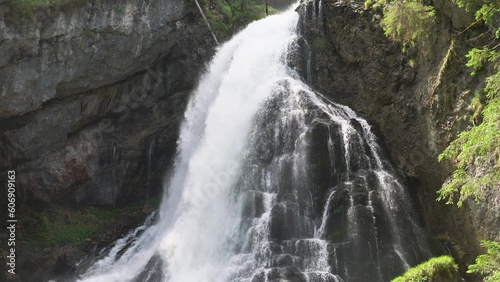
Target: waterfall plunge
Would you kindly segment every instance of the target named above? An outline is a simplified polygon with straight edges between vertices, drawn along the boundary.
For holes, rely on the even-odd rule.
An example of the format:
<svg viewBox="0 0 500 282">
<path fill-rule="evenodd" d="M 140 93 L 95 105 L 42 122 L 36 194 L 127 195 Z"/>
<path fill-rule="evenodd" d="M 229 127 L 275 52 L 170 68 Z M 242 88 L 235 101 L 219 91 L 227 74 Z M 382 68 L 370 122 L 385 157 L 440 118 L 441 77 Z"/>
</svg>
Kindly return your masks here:
<svg viewBox="0 0 500 282">
<path fill-rule="evenodd" d="M 287 62 L 297 40 L 296 26 L 299 17 L 293 8 L 283 13 L 253 23 L 220 48 L 189 103 L 178 144 L 178 154 L 173 175 L 167 186 L 156 224 L 141 227 L 117 242 L 107 255 L 96 262 L 81 275 L 81 282 L 139 281 L 200 282 L 245 281 L 259 282 L 270 281 L 385 281 L 411 264 L 418 262 L 426 253 L 424 241 L 404 189 L 390 165 L 384 159 L 368 124 L 349 108 L 331 103 L 305 85 Z"/>
</svg>

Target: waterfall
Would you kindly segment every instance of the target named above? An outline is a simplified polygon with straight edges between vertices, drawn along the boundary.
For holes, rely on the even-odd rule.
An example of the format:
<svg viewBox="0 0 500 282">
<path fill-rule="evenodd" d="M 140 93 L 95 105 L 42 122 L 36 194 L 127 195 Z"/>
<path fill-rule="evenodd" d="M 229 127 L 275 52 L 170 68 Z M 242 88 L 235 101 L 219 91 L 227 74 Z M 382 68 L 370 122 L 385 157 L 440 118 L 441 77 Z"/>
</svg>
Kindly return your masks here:
<svg viewBox="0 0 500 282">
<path fill-rule="evenodd" d="M 187 108 L 178 143 L 178 150 L 173 176 L 166 185 L 164 199 L 155 220 L 151 219 L 144 225 L 120 240 L 91 266 L 81 271 L 80 281 L 90 282 L 139 281 L 200 282 L 223 282 L 305 281 L 316 282 L 345 281 L 386 281 L 427 256 L 426 244 L 402 181 L 386 159 L 368 123 L 349 108 L 333 103 L 314 91 L 303 82 L 288 61 L 297 45 L 298 37 L 296 29 L 299 17 L 295 8 L 253 23 L 220 47 L 208 70 L 201 80 Z"/>
</svg>

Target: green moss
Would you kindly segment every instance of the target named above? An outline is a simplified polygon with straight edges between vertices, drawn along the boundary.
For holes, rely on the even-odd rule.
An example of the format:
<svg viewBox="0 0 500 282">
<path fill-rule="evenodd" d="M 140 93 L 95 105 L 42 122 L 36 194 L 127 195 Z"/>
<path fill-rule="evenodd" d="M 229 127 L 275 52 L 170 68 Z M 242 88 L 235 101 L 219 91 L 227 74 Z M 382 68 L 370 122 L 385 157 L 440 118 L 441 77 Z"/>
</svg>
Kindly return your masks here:
<svg viewBox="0 0 500 282">
<path fill-rule="evenodd" d="M 72 7 L 81 6 L 88 2 L 88 0 L 15 0 L 6 3 L 10 9 L 8 17 L 11 22 L 18 23 L 22 20 L 20 19 L 26 18 L 29 20 L 33 20 L 35 16 L 35 11 L 38 9 L 61 9 L 67 7 Z"/>
<path fill-rule="evenodd" d="M 435 257 L 408 270 L 402 275 L 392 280 L 392 282 L 438 282 L 453 281 L 453 277 L 454 278 L 458 277 L 458 266 L 451 257 L 447 256 L 442 256 L 438 257 Z"/>
<path fill-rule="evenodd" d="M 384 7 L 387 3 L 387 1 L 385 0 L 366 0 L 364 3 L 364 7 L 367 9 L 379 10 L 380 9 Z"/>
<path fill-rule="evenodd" d="M 471 115 L 470 120 L 474 125 L 478 125 L 481 123 L 482 119 L 482 111 L 484 110 L 485 104 L 485 100 L 481 92 L 476 92 L 469 105 L 468 108 L 472 113 L 472 117 Z"/>
<path fill-rule="evenodd" d="M 159 197 L 147 202 L 143 201 L 124 208 L 114 209 L 108 209 L 95 207 L 91 207 L 76 211 L 67 208 L 55 207 L 45 210 L 41 213 L 32 212 L 23 215 L 20 221 L 23 225 L 26 232 L 26 238 L 34 248 L 55 247 L 68 244 L 73 245 L 80 245 L 95 236 L 104 232 L 115 222 L 124 217 L 137 217 L 151 212 L 159 206 L 160 201 Z"/>
<path fill-rule="evenodd" d="M 122 16 L 125 15 L 125 11 L 122 5 L 114 4 L 112 7 L 113 12 L 118 15 Z"/>
<path fill-rule="evenodd" d="M 408 66 L 412 67 L 410 68 L 415 68 L 416 66 L 416 60 L 414 59 L 409 59 L 408 62 Z"/>
<path fill-rule="evenodd" d="M 30 7 L 34 8 L 41 7 L 49 7 L 62 6 L 72 4 L 72 5 L 76 4 L 80 4 L 88 2 L 87 0 L 19 0 L 15 1 L 19 5 L 23 5 L 26 7 Z"/>
<path fill-rule="evenodd" d="M 315 39 L 313 43 L 313 47 L 317 50 L 319 50 L 326 49 L 328 46 L 328 41 L 323 37 L 319 37 Z"/>
</svg>

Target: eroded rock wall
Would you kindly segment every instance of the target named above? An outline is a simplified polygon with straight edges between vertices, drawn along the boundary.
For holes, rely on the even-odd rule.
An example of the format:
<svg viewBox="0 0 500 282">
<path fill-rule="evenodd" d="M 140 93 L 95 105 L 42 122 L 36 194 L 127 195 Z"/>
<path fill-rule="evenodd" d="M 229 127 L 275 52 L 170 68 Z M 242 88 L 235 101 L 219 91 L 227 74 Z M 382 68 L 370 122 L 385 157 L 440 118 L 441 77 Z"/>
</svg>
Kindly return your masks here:
<svg viewBox="0 0 500 282">
<path fill-rule="evenodd" d="M 36 222 L 41 217 L 29 215 L 34 213 L 40 215 L 55 206 L 58 211 L 62 205 L 69 215 L 90 206 L 98 206 L 104 208 L 123 207 L 160 195 L 164 178 L 173 162 L 180 123 L 191 91 L 214 52 L 215 45 L 193 2 L 185 0 L 156 0 L 138 1 L 93 0 L 89 1 L 75 1 L 75 5 L 38 9 L 32 14 L 13 10 L 11 3 L 0 0 L 0 174 L 3 182 L 9 170 L 16 170 L 18 215 L 22 217 L 18 225 L 18 245 L 17 276 L 0 277 L 17 281 L 45 281 L 58 273 L 62 265 L 63 271 L 71 271 L 72 265 L 91 252 L 97 242 L 91 241 L 76 246 L 74 242 L 38 249 L 30 245 L 28 234 L 41 231 Z M 108 223 L 97 241 L 106 245 L 105 240 L 113 240 L 128 228 L 132 228 L 142 220 L 136 214 L 116 220 L 115 227 Z M 6 252 L 1 251 L 0 261 L 5 260 Z M 1 199 L 2 206 L 6 206 L 5 194 Z M 2 249 L 7 245 L 2 238 Z"/>
<path fill-rule="evenodd" d="M 205 26 L 200 23 L 199 16 L 191 2 L 182 0 L 119 1 L 107 0 L 86 1 L 82 6 L 37 10 L 34 15 L 17 15 L 6 13 L 0 20 L 0 86 L 0 171 L 15 169 L 18 174 L 20 202 L 58 203 L 75 206 L 96 205 L 120 205 L 150 196 L 161 190 L 161 179 L 174 155 L 178 129 L 190 90 L 196 82 L 205 62 L 211 57 L 214 45 Z M 3 5 L 2 10 L 10 7 Z"/>
<path fill-rule="evenodd" d="M 450 164 L 437 162 L 437 156 L 458 133 L 469 125 L 472 112 L 468 107 L 475 91 L 481 87 L 481 76 L 471 77 L 465 65 L 465 55 L 469 48 L 464 37 L 452 35 L 469 25 L 473 18 L 456 7 L 449 7 L 443 12 L 447 1 L 436 1 L 438 20 L 433 30 L 429 30 L 429 38 L 423 46 L 402 51 L 402 46 L 387 39 L 379 25 L 382 13 L 364 8 L 363 1 L 323 0 L 310 2 L 302 13 L 302 32 L 307 42 L 304 55 L 311 54 L 310 63 L 304 65 L 305 72 L 314 88 L 337 102 L 350 106 L 371 122 L 378 130 L 394 163 L 406 178 L 432 242 L 437 242 L 435 252 L 443 252 L 442 244 L 464 265 L 471 262 L 479 252 L 478 241 L 485 239 L 497 239 L 500 234 L 498 196 L 484 196 L 481 206 L 469 200 L 462 209 L 436 201 L 436 192 L 452 171 Z"/>
</svg>

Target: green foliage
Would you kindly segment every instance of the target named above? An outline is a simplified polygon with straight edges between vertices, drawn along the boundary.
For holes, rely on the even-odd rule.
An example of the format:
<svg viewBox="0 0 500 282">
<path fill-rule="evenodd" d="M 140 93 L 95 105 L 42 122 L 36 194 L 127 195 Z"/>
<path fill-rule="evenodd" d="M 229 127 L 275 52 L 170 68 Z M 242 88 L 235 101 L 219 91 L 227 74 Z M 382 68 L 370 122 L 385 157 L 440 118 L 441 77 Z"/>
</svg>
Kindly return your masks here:
<svg viewBox="0 0 500 282">
<path fill-rule="evenodd" d="M 500 2 L 497 0 L 453 0 L 458 6 L 467 10 L 468 11 L 474 11 L 476 20 L 482 21 L 488 25 L 492 25 L 493 23 L 492 19 L 494 14 L 500 11 Z"/>
<path fill-rule="evenodd" d="M 488 48 L 472 48 L 465 57 L 469 60 L 468 61 L 465 65 L 473 69 L 472 74 L 473 75 L 475 75 L 478 70 L 482 69 L 484 65 L 488 62 L 492 62 L 497 61 L 500 57 L 500 53 L 497 52 Z"/>
<path fill-rule="evenodd" d="M 5 4 L 9 7 L 10 10 L 6 18 L 16 24 L 19 24 L 24 18 L 32 22 L 35 18 L 35 11 L 39 9 L 43 9 L 52 13 L 60 9 L 64 9 L 67 7 L 77 7 L 82 6 L 89 1 L 87 0 L 15 0 L 11 1 L 7 1 Z"/>
<path fill-rule="evenodd" d="M 392 280 L 392 282 L 420 282 L 445 281 L 449 281 L 458 276 L 458 266 L 450 256 L 439 256 L 441 257 L 436 257 L 409 269 L 402 275 Z"/>
<path fill-rule="evenodd" d="M 480 124 L 482 120 L 482 112 L 484 109 L 485 104 L 484 103 L 484 98 L 482 94 L 481 96 L 481 92 L 476 92 L 476 93 L 470 104 L 468 108 L 473 113 L 470 119 L 470 120 L 474 126 Z"/>
<path fill-rule="evenodd" d="M 253 21 L 258 20 L 266 16 L 266 12 L 265 5 L 255 3 L 257 2 L 246 0 L 244 6 L 241 1 L 233 0 L 217 0 L 215 9 L 209 9 L 206 4 L 204 5 L 208 21 L 216 33 L 224 38 L 228 38 L 233 34 Z M 269 14 L 274 14 L 278 12 L 275 8 L 268 6 Z"/>
<path fill-rule="evenodd" d="M 366 0 L 364 4 L 364 7 L 368 9 L 369 8 L 376 10 L 377 10 L 383 7 L 387 4 L 387 1 L 385 0 Z"/>
<path fill-rule="evenodd" d="M 492 241 L 483 241 L 481 245 L 487 249 L 487 254 L 479 255 L 476 259 L 476 263 L 469 266 L 467 273 L 479 274 L 480 275 L 485 276 L 484 281 L 487 282 L 496 282 L 500 281 L 500 243 Z"/>
<path fill-rule="evenodd" d="M 455 0 L 458 5 L 470 11 L 475 11 L 476 21 L 484 23 L 487 28 L 482 34 L 485 38 L 489 38 L 491 43 L 485 46 L 471 49 L 466 56 L 468 60 L 466 65 L 471 68 L 472 75 L 487 66 L 495 72 L 484 80 L 485 86 L 479 96 L 484 98 L 483 102 L 476 98 L 470 102 L 474 112 L 472 117 L 473 125 L 470 129 L 460 133 L 456 139 L 439 155 L 439 162 L 446 159 L 454 161 L 455 170 L 450 180 L 446 182 L 438 192 L 438 200 L 446 200 L 447 205 L 455 203 L 460 207 L 466 199 L 473 197 L 477 203 L 481 191 L 497 186 L 500 182 L 500 59 L 499 44 L 493 45 L 498 42 L 498 27 L 492 19 L 495 13 L 500 11 L 500 1 Z M 482 122 L 477 122 L 477 117 L 482 115 Z"/>
<path fill-rule="evenodd" d="M 87 0 L 16 0 L 11 3 L 16 11 L 17 11 L 29 14 L 32 13 L 34 9 L 40 8 L 53 7 L 60 8 L 65 6 L 74 5 L 79 5 L 83 4 L 87 2 Z"/>
<path fill-rule="evenodd" d="M 451 180 L 447 181 L 438 192 L 438 200 L 446 200 L 446 204 L 452 204 L 456 202 L 460 208 L 464 201 L 470 197 L 474 198 L 478 203 L 480 190 L 488 187 L 492 187 L 500 183 L 500 75 L 500 71 L 485 79 L 486 85 L 483 90 L 485 92 L 486 104 L 482 110 L 483 121 L 479 124 L 475 124 L 468 130 L 461 132 L 458 136 L 439 156 L 439 161 L 447 159 L 455 161 L 455 170 L 452 176 Z M 469 52 L 469 61 L 468 65 L 474 67 L 482 66 L 484 62 L 484 52 L 474 53 Z M 498 53 L 495 51 L 487 50 L 489 59 L 493 57 L 498 61 Z M 481 172 L 476 171 L 475 168 L 481 168 Z M 458 198 L 454 196 L 458 194 Z"/>
<path fill-rule="evenodd" d="M 493 75 L 485 79 L 486 83 L 484 90 L 486 93 L 486 97 L 489 99 L 494 100 L 500 98 L 500 72 L 498 72 Z"/>
<path fill-rule="evenodd" d="M 460 133 L 457 139 L 452 142 L 439 157 L 440 161 L 447 159 L 452 159 L 456 160 L 456 169 L 450 181 L 446 182 L 438 192 L 438 200 L 447 200 L 447 204 L 451 204 L 455 202 L 455 193 L 460 192 L 457 201 L 458 206 L 462 206 L 463 202 L 470 197 L 474 197 L 476 201 L 479 201 L 479 193 L 482 188 L 497 185 L 500 181 L 500 139 L 500 96 L 490 100 L 482 112 L 484 121 L 480 124 L 472 127 L 468 130 Z M 474 167 L 480 167 L 485 169 L 482 173 L 478 173 L 473 170 Z"/>
<path fill-rule="evenodd" d="M 405 46 L 413 46 L 418 42 L 422 42 L 427 36 L 429 30 L 433 27 L 435 19 L 435 12 L 433 6 L 427 6 L 419 2 L 410 0 L 397 0 L 386 5 L 383 10 L 383 17 L 380 23 L 386 35 L 396 41 L 400 42 Z"/>
<path fill-rule="evenodd" d="M 25 229 L 29 229 L 27 237 L 34 248 L 54 247 L 67 244 L 76 245 L 81 245 L 87 240 L 105 231 L 107 227 L 121 218 L 128 216 L 138 216 L 138 215 L 151 212 L 158 207 L 160 200 L 155 198 L 148 202 L 142 201 L 125 208 L 115 209 L 108 209 L 92 207 L 77 211 L 61 208 L 51 208 L 39 214 L 32 213 L 23 217 L 21 222 L 26 223 Z"/>
</svg>

